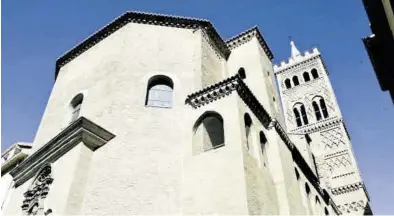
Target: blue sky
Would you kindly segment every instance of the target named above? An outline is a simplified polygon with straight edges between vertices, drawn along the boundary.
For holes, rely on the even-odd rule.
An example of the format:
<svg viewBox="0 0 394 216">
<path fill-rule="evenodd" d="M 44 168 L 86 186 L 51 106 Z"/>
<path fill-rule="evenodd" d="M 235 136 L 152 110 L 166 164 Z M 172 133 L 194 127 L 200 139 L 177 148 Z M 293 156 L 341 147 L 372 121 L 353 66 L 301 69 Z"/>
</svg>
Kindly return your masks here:
<svg viewBox="0 0 394 216">
<path fill-rule="evenodd" d="M 223 38 L 227 39 L 253 26 L 258 25 L 275 56 L 275 63 L 285 59 L 291 54 L 287 37 L 292 36 L 301 52 L 318 45 L 330 74 L 331 81 L 339 103 L 351 137 L 354 151 L 372 202 L 372 209 L 375 214 L 394 214 L 394 204 L 392 197 L 394 193 L 394 107 L 387 93 L 381 91 L 362 42 L 361 38 L 370 34 L 369 23 L 360 0 L 349 0 L 313 1 L 309 0 L 287 1 L 282 0 L 228 1 L 210 0 L 188 1 L 184 0 L 158 1 L 114 1 L 106 0 L 84 1 L 72 0 L 62 1 L 44 0 L 36 1 L 2 0 L 2 65 L 2 90 L 2 150 L 17 141 L 32 142 L 39 124 L 54 82 L 55 64 L 56 59 L 72 47 L 127 10 L 134 10 L 178 15 L 209 19 Z"/>
</svg>

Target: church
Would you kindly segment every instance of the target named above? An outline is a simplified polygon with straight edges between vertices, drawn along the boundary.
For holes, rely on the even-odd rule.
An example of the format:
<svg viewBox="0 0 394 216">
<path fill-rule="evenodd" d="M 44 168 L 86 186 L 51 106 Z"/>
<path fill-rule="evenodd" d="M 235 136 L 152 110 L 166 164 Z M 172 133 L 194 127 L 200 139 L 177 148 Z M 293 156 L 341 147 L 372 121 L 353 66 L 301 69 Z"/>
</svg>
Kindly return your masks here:
<svg viewBox="0 0 394 216">
<path fill-rule="evenodd" d="M 258 27 L 254 27 L 224 41 L 209 20 L 130 11 L 123 14 L 67 52 L 56 61 L 55 82 L 33 143 L 15 143 L 2 153 L 1 173 L 1 211 L 3 215 L 181 215 L 211 214 L 224 215 L 338 215 L 342 214 L 367 215 L 372 214 L 367 193 L 352 150 L 350 139 L 321 54 L 317 48 L 301 53 L 292 40 L 290 44 L 290 58 L 275 66 L 272 61 L 274 56 Z"/>
</svg>

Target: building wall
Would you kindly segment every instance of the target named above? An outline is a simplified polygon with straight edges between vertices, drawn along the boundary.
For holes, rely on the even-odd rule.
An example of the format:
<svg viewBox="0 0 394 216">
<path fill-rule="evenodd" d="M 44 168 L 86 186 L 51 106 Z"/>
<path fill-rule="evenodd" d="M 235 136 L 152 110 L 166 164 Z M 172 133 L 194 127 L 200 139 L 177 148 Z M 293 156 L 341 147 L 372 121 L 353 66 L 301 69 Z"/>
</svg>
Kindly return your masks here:
<svg viewBox="0 0 394 216">
<path fill-rule="evenodd" d="M 71 114 L 70 102 L 79 92 L 84 94 L 81 115 L 117 135 L 105 145 L 93 152 L 81 143 L 52 164 L 54 180 L 44 208 L 52 208 L 55 214 L 93 214 L 97 215 L 120 214 L 301 214 L 307 212 L 294 171 L 294 163 L 291 153 L 274 129 L 265 129 L 235 92 L 228 96 L 195 110 L 185 103 L 186 96 L 236 73 L 241 66 L 246 70 L 246 83 L 270 114 L 280 119 L 280 107 L 277 98 L 273 76 L 272 65 L 255 38 L 234 50 L 227 64 L 202 30 L 185 29 L 129 23 L 61 68 L 50 97 L 34 141 L 33 151 L 37 150 L 70 124 Z M 193 155 L 193 127 L 200 116 L 207 111 L 215 111 L 221 115 L 224 123 L 225 146 L 209 151 Z M 170 77 L 174 83 L 172 108 L 146 107 L 145 103 L 148 80 L 155 75 L 164 75 Z M 9 204 L 3 211 L 7 214 L 20 214 L 23 195 L 32 183 L 31 179 L 13 190 Z M 253 121 L 251 147 L 247 150 L 244 123 L 244 113 L 249 113 Z M 263 155 L 258 135 L 259 131 L 263 131 L 268 141 Z"/>
<path fill-rule="evenodd" d="M 226 68 L 226 61 L 223 55 L 219 52 L 215 46 L 211 41 L 208 36 L 205 32 L 200 30 L 202 36 L 201 39 L 201 62 L 202 60 L 201 68 L 202 76 L 201 74 L 202 84 L 203 89 L 208 86 L 218 82 L 222 80 L 226 77 L 227 73 Z"/>
</svg>

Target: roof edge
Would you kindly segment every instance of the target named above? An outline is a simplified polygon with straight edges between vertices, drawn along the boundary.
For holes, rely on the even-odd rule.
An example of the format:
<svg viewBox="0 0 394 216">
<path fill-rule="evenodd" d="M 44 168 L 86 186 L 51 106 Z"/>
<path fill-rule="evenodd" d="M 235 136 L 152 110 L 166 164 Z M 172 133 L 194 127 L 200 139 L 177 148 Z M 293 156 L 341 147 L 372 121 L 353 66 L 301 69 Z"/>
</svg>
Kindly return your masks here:
<svg viewBox="0 0 394 216">
<path fill-rule="evenodd" d="M 59 72 L 60 68 L 107 37 L 128 23 L 138 23 L 179 28 L 193 29 L 200 28 L 204 29 L 212 40 L 219 50 L 225 57 L 227 59 L 231 52 L 224 41 L 220 36 L 213 26 L 208 20 L 178 16 L 168 15 L 153 13 L 148 13 L 136 11 L 129 11 L 116 18 L 111 22 L 72 48 L 56 60 L 56 64 L 55 81 Z"/>
<path fill-rule="evenodd" d="M 254 36 L 257 38 L 261 46 L 271 61 L 274 57 L 274 56 L 257 25 L 254 26 L 234 36 L 227 40 L 226 41 L 227 46 L 231 49 L 230 50 L 234 49 L 239 46 L 247 42 Z"/>
</svg>

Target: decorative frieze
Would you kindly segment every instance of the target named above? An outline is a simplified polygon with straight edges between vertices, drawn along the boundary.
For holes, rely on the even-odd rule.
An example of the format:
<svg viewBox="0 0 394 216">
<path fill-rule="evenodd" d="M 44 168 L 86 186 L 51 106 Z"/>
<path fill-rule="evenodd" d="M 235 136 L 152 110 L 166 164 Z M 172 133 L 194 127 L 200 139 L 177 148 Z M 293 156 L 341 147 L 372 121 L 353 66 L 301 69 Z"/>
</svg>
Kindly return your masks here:
<svg viewBox="0 0 394 216">
<path fill-rule="evenodd" d="M 335 156 L 330 158 L 326 158 L 325 161 L 331 174 L 335 174 L 339 171 L 336 170 L 342 170 L 338 168 L 347 167 L 351 167 L 352 165 L 351 158 L 350 160 L 350 155 L 347 153 L 344 154 Z"/>
<path fill-rule="evenodd" d="M 339 195 L 355 191 L 359 190 L 364 188 L 364 184 L 361 182 L 356 182 L 358 183 L 350 184 L 334 188 L 331 189 L 332 194 L 335 195 Z"/>
<path fill-rule="evenodd" d="M 338 207 L 343 214 L 350 214 L 350 213 L 354 214 L 357 212 L 362 212 L 362 215 L 367 215 L 369 214 L 364 214 L 364 212 L 368 212 L 368 205 L 362 200 L 358 200 L 360 201 L 354 201 L 352 202 L 339 205 L 338 206 Z M 359 214 L 361 213 L 356 213 Z"/>
</svg>

